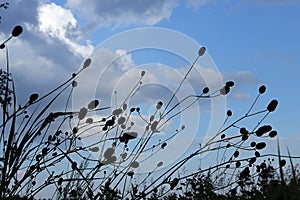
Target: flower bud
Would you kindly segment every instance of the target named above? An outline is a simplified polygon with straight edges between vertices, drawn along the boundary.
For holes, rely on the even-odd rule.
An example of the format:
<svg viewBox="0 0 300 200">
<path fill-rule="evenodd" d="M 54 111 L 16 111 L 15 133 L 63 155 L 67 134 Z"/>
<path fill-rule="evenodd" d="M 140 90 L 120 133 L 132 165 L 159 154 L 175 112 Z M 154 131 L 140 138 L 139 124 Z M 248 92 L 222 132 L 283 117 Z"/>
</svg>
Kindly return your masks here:
<svg viewBox="0 0 300 200">
<path fill-rule="evenodd" d="M 201 47 L 198 51 L 198 55 L 201 56 L 203 56 L 206 50 L 206 48 L 205 47 Z"/>
<path fill-rule="evenodd" d="M 18 37 L 23 31 L 23 29 L 19 24 L 17 27 L 16 25 L 12 31 L 11 35 L 14 37 Z"/>
<path fill-rule="evenodd" d="M 278 101 L 275 99 L 271 101 L 267 107 L 267 109 L 269 112 L 273 112 L 276 108 L 278 104 Z"/>
<path fill-rule="evenodd" d="M 266 87 L 267 86 L 263 85 L 259 87 L 259 93 L 261 94 L 265 93 L 266 89 Z"/>
</svg>

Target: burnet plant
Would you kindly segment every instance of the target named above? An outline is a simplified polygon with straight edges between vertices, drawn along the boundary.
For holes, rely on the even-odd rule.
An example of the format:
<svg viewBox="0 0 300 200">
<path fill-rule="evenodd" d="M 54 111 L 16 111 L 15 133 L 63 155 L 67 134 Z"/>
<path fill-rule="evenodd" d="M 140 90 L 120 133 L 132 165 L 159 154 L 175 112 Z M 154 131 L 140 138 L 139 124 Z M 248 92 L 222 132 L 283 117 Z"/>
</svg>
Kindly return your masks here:
<svg viewBox="0 0 300 200">
<path fill-rule="evenodd" d="M 147 71 L 141 70 L 140 75 L 135 84 L 120 105 L 114 108 L 107 106 L 102 107 L 100 99 L 90 99 L 89 103 L 83 105 L 77 110 L 71 109 L 69 105 L 73 93 L 80 84 L 77 80 L 85 70 L 91 67 L 92 59 L 88 57 L 83 63 L 81 69 L 72 74 L 70 78 L 51 91 L 41 96 L 36 93 L 29 95 L 27 102 L 18 102 L 13 77 L 10 71 L 8 51 L 7 45 L 8 41 L 19 36 L 23 30 L 21 26 L 16 26 L 12 31 L 11 36 L 0 45 L 6 56 L 6 69 L 2 70 L 0 75 L 1 129 L 0 141 L 1 145 L 0 162 L 0 197 L 4 199 L 22 196 L 33 198 L 45 191 L 52 194 L 50 198 L 65 199 L 134 199 L 161 198 L 176 190 L 178 194 L 185 194 L 182 189 L 185 181 L 207 172 L 213 181 L 215 191 L 239 191 L 242 181 L 252 177 L 252 169 L 263 169 L 263 156 L 261 152 L 267 145 L 266 139 L 276 137 L 277 133 L 270 125 L 263 123 L 267 116 L 276 110 L 278 102 L 275 98 L 264 108 L 257 110 L 255 106 L 261 97 L 267 90 L 265 85 L 259 87 L 257 96 L 243 116 L 235 118 L 231 109 L 224 113 L 225 119 L 218 131 L 211 135 L 199 147 L 195 147 L 190 153 L 167 165 L 161 160 L 156 161 L 154 168 L 146 173 L 139 174 L 142 162 L 147 159 L 145 153 L 151 157 L 158 155 L 169 147 L 169 142 L 179 134 L 184 134 L 186 127 L 182 124 L 169 136 L 158 142 L 153 142 L 164 125 L 201 100 L 217 99 L 229 94 L 235 83 L 229 80 L 221 88 L 214 88 L 204 87 L 199 94 L 191 94 L 174 101 L 197 62 L 206 52 L 206 47 L 200 47 L 195 60 L 187 70 L 173 93 L 166 102 L 161 101 L 155 102 L 153 112 L 146 116 L 142 112 L 143 108 L 138 105 L 128 105 L 129 100 L 142 89 L 143 80 L 147 75 Z M 194 171 L 189 171 L 183 174 L 177 173 L 188 164 L 207 152 L 215 153 L 217 160 L 212 166 Z M 65 98 L 65 109 L 58 111 L 52 111 L 53 107 L 61 96 Z M 87 134 L 92 135 L 97 135 L 98 139 L 88 144 L 81 141 Z M 250 118 L 256 120 L 257 124 L 250 128 L 243 125 L 243 121 Z M 144 122 L 143 130 L 139 132 L 134 130 L 136 119 Z M 281 165 L 286 161 L 280 158 Z M 98 158 L 92 154 L 97 153 Z"/>
</svg>

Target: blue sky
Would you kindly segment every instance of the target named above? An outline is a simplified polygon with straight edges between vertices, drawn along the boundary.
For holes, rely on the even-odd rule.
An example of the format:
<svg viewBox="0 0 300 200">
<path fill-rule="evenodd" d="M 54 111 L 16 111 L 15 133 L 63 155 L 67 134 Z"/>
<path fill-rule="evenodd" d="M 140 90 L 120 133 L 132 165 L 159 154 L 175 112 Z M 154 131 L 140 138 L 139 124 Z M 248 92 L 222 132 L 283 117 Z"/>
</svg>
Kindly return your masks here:
<svg viewBox="0 0 300 200">
<path fill-rule="evenodd" d="M 232 0 L 221 0 L 151 1 L 141 0 L 129 1 L 81 0 L 53 1 L 22 0 L 11 3 L 8 10 L 1 9 L 2 21 L 0 25 L 0 37 L 1 41 L 9 35 L 13 26 L 19 24 L 23 26 L 24 32 L 18 40 L 11 41 L 10 49 L 12 69 L 22 98 L 26 99 L 27 92 L 48 90 L 60 82 L 80 66 L 85 57 L 97 49 L 98 45 L 115 35 L 128 30 L 147 27 L 166 28 L 182 34 L 207 47 L 207 52 L 218 69 L 224 80 L 236 80 L 236 85 L 226 101 L 228 108 L 232 108 L 235 115 L 241 114 L 249 107 L 257 92 L 258 87 L 262 84 L 267 85 L 267 93 L 263 95 L 262 102 L 259 106 L 265 106 L 271 99 L 275 98 L 279 100 L 278 110 L 265 121 L 272 124 L 279 133 L 282 143 L 289 145 L 292 153 L 300 154 L 297 145 L 300 141 L 298 129 L 300 108 L 299 104 L 300 98 L 298 91 L 300 66 L 300 43 L 299 39 L 300 31 L 299 21 L 300 17 L 300 0 L 246 0 L 242 1 Z M 143 52 L 134 52 L 127 54 L 120 61 L 126 68 L 116 68 L 123 70 L 114 72 L 121 77 L 123 72 L 130 71 L 130 67 L 134 67 L 153 62 L 159 62 L 170 67 L 186 69 L 187 62 L 166 53 L 154 52 L 144 50 Z M 104 52 L 104 59 L 122 55 L 122 52 Z M 1 53 L 1 65 L 5 54 Z"/>
</svg>

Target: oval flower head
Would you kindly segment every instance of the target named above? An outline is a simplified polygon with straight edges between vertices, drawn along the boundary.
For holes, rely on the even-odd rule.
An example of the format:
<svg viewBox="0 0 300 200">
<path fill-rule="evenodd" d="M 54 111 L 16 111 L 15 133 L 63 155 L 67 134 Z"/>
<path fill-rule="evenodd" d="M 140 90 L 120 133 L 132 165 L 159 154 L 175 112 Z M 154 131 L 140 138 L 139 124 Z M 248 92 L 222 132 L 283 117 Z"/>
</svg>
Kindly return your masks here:
<svg viewBox="0 0 300 200">
<path fill-rule="evenodd" d="M 88 58 L 84 61 L 83 68 L 84 69 L 90 66 L 92 60 L 90 59 L 92 58 Z"/>
</svg>

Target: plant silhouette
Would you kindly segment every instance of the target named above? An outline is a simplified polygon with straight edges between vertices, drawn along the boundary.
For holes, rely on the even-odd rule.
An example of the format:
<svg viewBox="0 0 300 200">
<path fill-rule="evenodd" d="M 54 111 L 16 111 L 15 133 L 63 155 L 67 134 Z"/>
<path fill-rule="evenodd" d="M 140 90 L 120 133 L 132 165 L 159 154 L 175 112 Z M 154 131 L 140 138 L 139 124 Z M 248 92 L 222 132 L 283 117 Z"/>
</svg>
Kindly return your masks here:
<svg viewBox="0 0 300 200">
<path fill-rule="evenodd" d="M 205 46 L 199 49 L 197 58 L 187 71 L 184 78 L 178 83 L 178 87 L 167 102 L 158 101 L 155 105 L 155 111 L 146 118 L 141 115 L 141 108 L 136 105 L 129 108 L 125 100 L 120 107 L 111 110 L 111 114 L 96 120 L 92 115 L 111 109 L 110 107 L 101 107 L 101 101 L 97 99 L 91 99 L 89 103 L 74 111 L 68 107 L 71 95 L 78 85 L 76 79 L 86 68 L 90 67 L 92 60 L 87 58 L 79 71 L 72 74 L 69 79 L 46 94 L 41 96 L 36 93 L 30 94 L 27 102 L 19 104 L 17 100 L 13 77 L 10 71 L 7 43 L 21 34 L 23 30 L 21 26 L 15 26 L 12 31 L 11 36 L 1 44 L 2 51 L 6 51 L 6 70 L 0 70 L 0 100 L 1 108 L 0 141 L 1 145 L 0 162 L 0 199 L 34 198 L 43 190 L 51 191 L 52 198 L 61 199 L 266 199 L 293 199 L 295 194 L 299 195 L 299 180 L 297 166 L 293 165 L 291 155 L 285 156 L 281 155 L 278 141 L 278 154 L 263 154 L 262 150 L 267 147 L 268 138 L 276 138 L 277 133 L 270 124 L 264 124 L 264 120 L 277 109 L 278 101 L 274 99 L 264 108 L 256 110 L 257 103 L 266 91 L 266 85 L 260 86 L 256 97 L 244 115 L 235 118 L 231 109 L 224 113 L 226 117 L 223 124 L 216 133 L 198 148 L 188 155 L 165 167 L 163 161 L 158 161 L 154 170 L 144 175 L 138 175 L 136 171 L 142 161 L 141 155 L 146 152 L 152 152 L 150 156 L 157 154 L 167 148 L 170 140 L 180 133 L 185 131 L 185 126 L 181 125 L 170 137 L 154 145 L 151 142 L 156 133 L 160 131 L 163 125 L 196 103 L 201 99 L 208 100 L 230 94 L 235 83 L 229 80 L 220 88 L 212 88 L 204 87 L 201 94 L 186 96 L 175 105 L 171 104 L 199 58 L 205 54 Z M 216 157 L 216 163 L 209 167 L 182 174 L 178 173 L 190 162 L 206 152 L 214 153 Z M 100 139 L 92 144 L 85 145 L 80 141 L 86 132 L 98 134 Z M 142 79 L 147 76 L 147 72 L 141 70 L 139 78 L 126 99 L 130 99 L 139 90 Z M 144 132 L 140 133 L 131 130 L 136 116 L 145 123 Z M 65 101 L 65 109 L 60 111 L 53 111 L 52 107 L 66 93 L 68 97 Z M 250 118 L 256 120 L 257 124 L 252 127 L 246 127 L 245 120 Z M 284 169 L 286 162 L 285 157 L 290 158 L 290 172 Z M 178 109 L 187 99 L 193 99 L 192 103 Z M 273 157 L 278 158 L 279 167 L 275 167 L 274 160 L 266 158 Z M 91 153 L 99 152 L 99 158 L 92 158 Z M 159 174 L 154 172 L 159 169 Z"/>
</svg>

